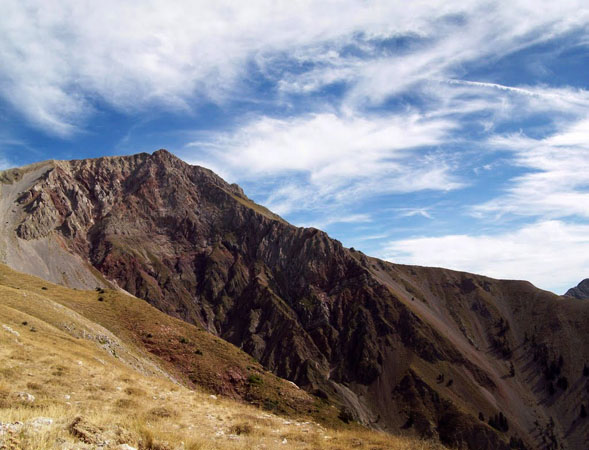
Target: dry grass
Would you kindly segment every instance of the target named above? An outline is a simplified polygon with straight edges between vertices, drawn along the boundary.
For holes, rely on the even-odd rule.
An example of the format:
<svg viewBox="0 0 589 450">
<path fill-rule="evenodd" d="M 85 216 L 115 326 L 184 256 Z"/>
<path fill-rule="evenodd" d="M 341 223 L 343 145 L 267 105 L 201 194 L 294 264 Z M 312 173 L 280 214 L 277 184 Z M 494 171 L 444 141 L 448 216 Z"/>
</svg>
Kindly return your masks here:
<svg viewBox="0 0 589 450">
<path fill-rule="evenodd" d="M 6 273 L 0 282 L 0 424 L 24 422 L 21 430 L 11 435 L 0 435 L 0 449 L 3 441 L 7 448 L 38 450 L 52 448 L 93 448 L 107 440 L 111 449 L 122 443 L 141 449 L 311 449 L 427 449 L 442 448 L 434 444 L 372 432 L 359 428 L 337 430 L 326 428 L 311 420 L 285 418 L 227 398 L 213 396 L 203 391 L 189 389 L 172 380 L 135 346 L 121 339 L 118 343 L 116 354 L 88 336 L 104 331 L 101 327 L 51 299 L 52 288 L 42 292 L 5 287 Z M 51 418 L 53 423 L 46 423 L 38 418 Z M 25 394 L 34 396 L 33 402 Z"/>
</svg>

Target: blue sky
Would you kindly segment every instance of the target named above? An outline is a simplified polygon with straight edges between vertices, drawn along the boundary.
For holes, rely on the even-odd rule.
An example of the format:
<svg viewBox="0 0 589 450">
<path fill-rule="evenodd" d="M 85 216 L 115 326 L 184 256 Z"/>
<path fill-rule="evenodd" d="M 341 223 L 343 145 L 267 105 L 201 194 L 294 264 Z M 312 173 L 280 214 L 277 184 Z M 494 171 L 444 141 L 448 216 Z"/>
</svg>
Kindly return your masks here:
<svg viewBox="0 0 589 450">
<path fill-rule="evenodd" d="M 395 262 L 448 267 L 503 278 L 527 279 L 540 287 L 560 293 L 589 275 L 589 8 L 584 1 L 381 1 L 377 0 L 208 2 L 155 0 L 139 2 L 43 1 L 3 0 L 0 18 L 0 167 L 18 166 L 45 159 L 68 159 L 127 154 L 166 148 L 190 163 L 207 166 L 231 182 L 239 183 L 250 197 L 276 211 L 295 225 L 320 227 L 347 245 Z"/>
</svg>

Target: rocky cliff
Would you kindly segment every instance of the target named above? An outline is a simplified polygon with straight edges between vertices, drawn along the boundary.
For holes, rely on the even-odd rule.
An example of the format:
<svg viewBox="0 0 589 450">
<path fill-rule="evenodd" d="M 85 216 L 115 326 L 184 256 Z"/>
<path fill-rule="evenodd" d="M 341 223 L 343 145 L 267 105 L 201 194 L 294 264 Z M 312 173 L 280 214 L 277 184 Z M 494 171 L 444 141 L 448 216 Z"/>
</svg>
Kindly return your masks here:
<svg viewBox="0 0 589 450">
<path fill-rule="evenodd" d="M 438 439 L 447 445 L 478 449 L 524 448 L 584 448 L 589 424 L 578 415 L 582 404 L 589 406 L 589 386 L 582 370 L 589 357 L 589 306 L 536 289 L 530 283 L 505 281 L 440 269 L 403 266 L 381 261 L 344 247 L 320 230 L 294 227 L 246 197 L 238 186 L 228 184 L 207 169 L 188 165 L 165 150 L 152 154 L 67 162 L 52 161 L 2 174 L 0 205 L 3 214 L 0 257 L 12 267 L 73 287 L 115 286 L 141 298 L 168 314 L 199 325 L 248 352 L 267 368 L 341 409 L 341 420 L 354 419 L 378 429 L 413 433 Z"/>
</svg>

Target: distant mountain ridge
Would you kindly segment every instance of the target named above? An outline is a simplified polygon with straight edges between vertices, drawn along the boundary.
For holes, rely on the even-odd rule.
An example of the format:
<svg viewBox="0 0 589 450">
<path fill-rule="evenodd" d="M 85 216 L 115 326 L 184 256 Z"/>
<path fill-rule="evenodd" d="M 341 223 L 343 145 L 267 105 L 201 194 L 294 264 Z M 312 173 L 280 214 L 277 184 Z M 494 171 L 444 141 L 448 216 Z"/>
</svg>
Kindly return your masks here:
<svg viewBox="0 0 589 450">
<path fill-rule="evenodd" d="M 565 294 L 565 296 L 572 297 L 583 300 L 589 299 L 589 278 L 582 281 L 575 287 L 568 290 Z"/>
<path fill-rule="evenodd" d="M 578 418 L 581 405 L 589 405 L 588 385 L 582 369 L 589 360 L 589 306 L 538 289 L 526 282 L 497 280 L 450 270 L 390 264 L 345 247 L 318 229 L 296 227 L 249 199 L 237 185 L 230 185 L 206 168 L 188 165 L 165 150 L 147 154 L 76 161 L 51 161 L 0 173 L 0 260 L 13 268 L 71 287 L 109 286 L 125 290 L 173 316 L 198 325 L 245 350 L 268 369 L 341 409 L 343 420 L 354 419 L 380 430 L 408 432 L 441 440 L 445 445 L 481 449 L 520 447 L 584 449 L 589 423 Z"/>
</svg>

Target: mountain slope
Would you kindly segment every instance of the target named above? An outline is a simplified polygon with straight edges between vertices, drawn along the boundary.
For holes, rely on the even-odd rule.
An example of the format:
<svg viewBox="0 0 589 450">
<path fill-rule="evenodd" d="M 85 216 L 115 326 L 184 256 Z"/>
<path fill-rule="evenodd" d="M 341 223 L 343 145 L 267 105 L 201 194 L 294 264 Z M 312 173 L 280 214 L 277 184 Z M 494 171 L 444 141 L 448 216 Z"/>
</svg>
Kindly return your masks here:
<svg viewBox="0 0 589 450">
<path fill-rule="evenodd" d="M 350 416 L 375 428 L 390 431 L 404 430 L 474 449 L 498 449 L 521 443 L 539 449 L 545 440 L 569 448 L 581 448 L 589 430 L 587 423 L 578 418 L 582 402 L 588 403 L 582 369 L 589 356 L 587 332 L 589 310 L 585 305 L 541 291 L 524 282 L 509 282 L 441 269 L 402 266 L 383 262 L 346 248 L 317 229 L 296 228 L 247 198 L 238 186 L 228 184 L 206 169 L 188 165 L 164 150 L 151 154 L 68 162 L 50 162 L 6 173 L 0 192 L 3 220 L 1 254 L 9 265 L 68 286 L 116 286 L 146 300 L 168 314 L 200 326 L 245 350 L 273 373 L 293 381 L 315 395 L 346 406 Z"/>
<path fill-rule="evenodd" d="M 0 438 L 0 448 L 12 449 L 43 450 L 50 448 L 71 449 L 193 449 L 212 448 L 221 449 L 280 448 L 289 449 L 382 448 L 415 450 L 442 449 L 438 445 L 405 438 L 388 436 L 353 427 L 326 428 L 302 415 L 299 409 L 317 403 L 296 387 L 265 372 L 245 354 L 223 341 L 190 325 L 167 316 L 138 299 L 121 293 L 71 290 L 11 270 L 0 264 Z M 176 362 L 181 352 L 174 351 L 175 343 L 167 344 L 165 352 L 155 351 L 152 342 L 169 336 L 191 338 L 181 346 L 202 348 L 198 368 L 198 379 L 209 391 L 186 389 L 192 383 Z M 235 396 L 239 394 L 240 379 L 227 380 L 224 375 L 234 375 L 243 367 L 256 382 L 242 387 L 250 400 L 274 401 L 273 410 L 291 416 L 287 418 L 235 401 L 209 394 L 211 389 Z M 145 342 L 141 325 L 159 327 L 159 333 Z M 324 406 L 328 413 L 314 412 L 316 418 L 328 421 L 331 408 Z M 233 391 L 227 391 L 226 384 L 232 385 Z"/>
<path fill-rule="evenodd" d="M 569 289 L 565 294 L 565 296 L 572 297 L 583 300 L 589 299 L 589 279 L 585 279 L 579 283 L 576 287 Z"/>
</svg>

